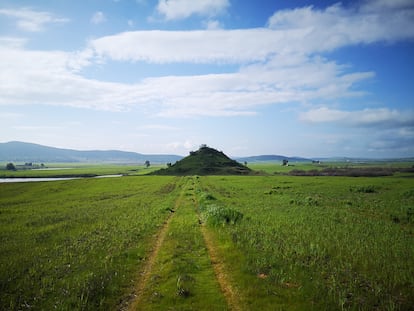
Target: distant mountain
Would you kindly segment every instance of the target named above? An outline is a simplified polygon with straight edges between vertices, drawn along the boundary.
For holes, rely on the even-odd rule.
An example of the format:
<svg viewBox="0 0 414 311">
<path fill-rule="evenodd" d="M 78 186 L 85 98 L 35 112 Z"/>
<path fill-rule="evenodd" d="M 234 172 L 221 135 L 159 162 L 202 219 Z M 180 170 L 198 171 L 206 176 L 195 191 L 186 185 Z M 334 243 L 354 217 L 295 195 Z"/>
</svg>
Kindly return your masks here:
<svg viewBox="0 0 414 311">
<path fill-rule="evenodd" d="M 155 175 L 243 175 L 250 174 L 252 170 L 236 161 L 231 159 L 222 152 L 204 145 L 199 148 L 199 150 L 190 152 L 190 155 L 171 165 L 167 168 L 152 172 Z"/>
<path fill-rule="evenodd" d="M 288 157 L 280 155 L 260 155 L 256 156 L 242 157 L 235 158 L 237 161 L 250 163 L 255 162 L 282 162 L 283 160 L 287 160 L 290 162 L 312 162 L 312 159 L 303 158 L 299 157 Z"/>
<path fill-rule="evenodd" d="M 344 162 L 356 164 L 371 163 L 379 163 L 402 162 L 412 162 L 414 161 L 414 157 L 400 158 L 362 158 L 352 157 L 354 158 L 348 157 L 332 157 L 328 158 L 315 158 L 315 160 L 318 160 L 322 162 L 335 162 L 346 163 Z"/>
<path fill-rule="evenodd" d="M 0 143 L 0 161 L 5 162 L 33 162 L 37 163 L 58 162 L 97 162 L 120 163 L 143 163 L 148 160 L 152 163 L 161 163 L 163 164 L 180 160 L 183 156 L 173 155 L 141 154 L 139 153 L 114 150 L 100 151 L 83 151 L 50 147 L 37 144 L 13 141 L 12 142 Z"/>
</svg>

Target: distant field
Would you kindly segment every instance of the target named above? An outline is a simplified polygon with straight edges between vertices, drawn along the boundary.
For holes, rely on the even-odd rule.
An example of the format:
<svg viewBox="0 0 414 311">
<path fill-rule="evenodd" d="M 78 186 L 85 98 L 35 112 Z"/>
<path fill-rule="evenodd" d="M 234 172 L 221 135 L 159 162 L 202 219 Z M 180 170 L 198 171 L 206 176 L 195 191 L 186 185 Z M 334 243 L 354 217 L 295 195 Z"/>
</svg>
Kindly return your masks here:
<svg viewBox="0 0 414 311">
<path fill-rule="evenodd" d="M 301 162 L 289 162 L 289 166 L 283 166 L 282 163 L 276 162 L 260 162 L 248 163 L 248 167 L 254 170 L 258 171 L 262 171 L 269 174 L 286 174 L 294 170 L 303 170 L 307 171 L 314 170 L 322 170 L 328 168 L 352 168 L 356 169 L 369 168 L 414 168 L 414 162 L 374 162 L 359 163 L 345 162 L 323 162 L 319 163 Z"/>
<path fill-rule="evenodd" d="M 87 176 L 110 175 L 114 174 L 133 175 L 143 175 L 166 166 L 163 165 L 152 165 L 148 168 L 142 165 L 105 164 L 58 163 L 47 164 L 46 169 L 32 169 L 28 168 L 24 169 L 19 169 L 15 171 L 9 171 L 4 169 L 6 164 L 0 165 L 0 178 L 13 177 L 59 177 L 82 176 Z"/>
<path fill-rule="evenodd" d="M 133 176 L 110 179 L 91 179 L 25 184 L 0 184 L 0 310 L 144 310 L 212 310 L 357 310 L 414 310 L 414 188 L 412 175 L 370 178 L 360 177 L 305 177 L 271 174 L 265 176 L 202 176 L 182 177 L 160 176 Z M 105 168 L 87 167 L 86 172 L 102 172 Z M 281 168 L 272 164 L 267 167 L 268 172 Z M 115 173 L 119 167 L 107 167 L 107 172 Z M 124 172 L 135 168 L 126 166 Z"/>
</svg>

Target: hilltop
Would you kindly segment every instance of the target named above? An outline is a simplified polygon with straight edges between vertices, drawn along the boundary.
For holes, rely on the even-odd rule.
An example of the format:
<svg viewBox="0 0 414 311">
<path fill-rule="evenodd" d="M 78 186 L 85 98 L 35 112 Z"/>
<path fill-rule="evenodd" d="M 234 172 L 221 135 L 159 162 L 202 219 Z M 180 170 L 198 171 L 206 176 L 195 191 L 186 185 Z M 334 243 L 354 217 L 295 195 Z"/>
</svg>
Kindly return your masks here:
<svg viewBox="0 0 414 311">
<path fill-rule="evenodd" d="M 250 174 L 252 170 L 236 161 L 231 159 L 221 151 L 203 145 L 196 151 L 191 151 L 190 155 L 173 164 L 169 164 L 168 168 L 163 169 L 153 172 L 154 175 L 245 175 Z"/>
</svg>

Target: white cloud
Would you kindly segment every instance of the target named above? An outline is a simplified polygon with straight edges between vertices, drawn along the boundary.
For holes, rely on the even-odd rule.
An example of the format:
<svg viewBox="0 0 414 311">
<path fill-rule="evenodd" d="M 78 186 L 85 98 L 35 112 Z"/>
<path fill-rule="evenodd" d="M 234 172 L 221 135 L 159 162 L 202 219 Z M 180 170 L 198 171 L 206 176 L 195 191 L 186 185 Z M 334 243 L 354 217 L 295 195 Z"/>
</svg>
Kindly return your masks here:
<svg viewBox="0 0 414 311">
<path fill-rule="evenodd" d="M 255 114 L 258 106 L 292 102 L 300 102 L 323 98 L 323 99 L 360 95 L 351 88 L 358 82 L 371 77 L 373 73 L 346 73 L 343 67 L 320 58 L 311 58 L 303 56 L 284 58 L 275 58 L 266 63 L 244 66 L 234 73 L 197 75 L 193 76 L 172 76 L 147 78 L 138 83 L 132 84 L 105 82 L 84 78 L 81 74 L 83 67 L 90 66 L 93 54 L 90 49 L 75 53 L 30 51 L 19 48 L 3 47 L 0 51 L 0 104 L 39 104 L 62 105 L 104 110 L 125 110 L 133 107 L 141 107 L 149 114 L 172 117 L 195 116 L 230 116 Z"/>
<path fill-rule="evenodd" d="M 307 111 L 301 114 L 300 119 L 303 121 L 314 123 L 334 123 L 338 125 L 366 127 L 375 126 L 384 128 L 403 127 L 407 126 L 414 127 L 414 111 L 399 111 L 395 109 L 392 110 L 387 108 L 369 109 L 365 109 L 357 111 L 348 111 L 332 109 L 326 107 L 322 107 Z"/>
<path fill-rule="evenodd" d="M 340 3 L 330 6 L 323 10 L 316 9 L 311 6 L 290 10 L 277 11 L 268 21 L 269 28 L 282 31 L 291 30 L 301 30 L 303 35 L 302 40 L 294 42 L 292 47 L 296 50 L 300 50 L 297 44 L 302 44 L 305 51 L 312 52 L 328 51 L 348 45 L 365 44 L 381 41 L 395 41 L 414 37 L 414 5 L 406 5 L 410 2 L 406 0 L 402 0 L 394 2 L 387 0 L 382 1 L 366 1 L 364 5 L 360 7 L 345 8 Z M 393 10 L 388 9 L 391 6 Z"/>
<path fill-rule="evenodd" d="M 191 150 L 193 149 L 198 145 L 192 141 L 187 139 L 188 140 L 182 141 L 177 141 L 169 143 L 167 143 L 167 149 L 174 151 L 182 149 L 187 150 Z"/>
<path fill-rule="evenodd" d="M 14 37 L 0 37 L 0 47 L 17 48 L 23 48 L 27 41 L 27 39 Z"/>
<path fill-rule="evenodd" d="M 389 10 L 402 9 L 413 8 L 414 6 L 414 2 L 411 0 L 366 0 L 362 3 L 361 7 L 361 11 L 372 12 L 372 11 L 385 10 Z"/>
<path fill-rule="evenodd" d="M 53 24 L 66 23 L 70 20 L 66 18 L 61 18 L 55 17 L 52 13 L 39 11 L 35 11 L 26 7 L 21 9 L 0 9 L 0 15 L 6 16 L 12 18 L 16 19 L 16 26 L 20 29 L 25 31 L 34 32 L 43 31 L 46 24 Z"/>
<path fill-rule="evenodd" d="M 126 32 L 111 36 L 103 37 L 90 41 L 90 47 L 96 51 L 97 55 L 119 61 L 143 61 L 153 63 L 169 63 L 176 62 L 209 63 L 221 62 L 228 63 L 241 63 L 253 61 L 263 61 L 271 54 L 276 52 L 281 45 L 280 41 L 285 34 L 267 29 L 247 29 L 245 30 L 224 30 L 210 31 L 206 30 L 190 31 L 162 31 L 158 30 L 148 31 L 138 31 Z"/>
<path fill-rule="evenodd" d="M 264 61 L 275 55 L 285 55 L 298 54 L 311 55 L 322 52 L 330 51 L 345 46 L 378 42 L 391 42 L 414 38 L 414 7 L 395 6 L 393 10 L 387 10 L 380 7 L 367 13 L 364 7 L 352 8 L 345 8 L 338 3 L 323 10 L 307 7 L 290 10 L 277 11 L 269 20 L 267 28 L 224 30 L 211 31 L 207 30 L 187 31 L 144 31 L 126 32 L 93 40 L 89 43 L 98 55 L 119 61 L 143 61 L 153 63 L 170 63 L 177 62 L 200 63 L 242 63 L 256 61 Z M 216 21 L 212 20 L 206 27 L 216 29 L 219 25 Z M 199 3 L 197 0 L 190 3 Z"/>
<path fill-rule="evenodd" d="M 105 22 L 107 20 L 105 14 L 103 12 L 99 11 L 97 12 L 95 12 L 91 18 L 91 23 L 96 25 Z"/>
<path fill-rule="evenodd" d="M 229 1 L 227 0 L 164 0 L 159 0 L 157 7 L 158 13 L 164 16 L 166 20 L 173 20 L 184 19 L 189 17 L 195 14 L 205 16 L 214 16 L 221 13 L 226 10 L 229 5 Z"/>
<path fill-rule="evenodd" d="M 255 115 L 260 106 L 295 102 L 310 103 L 315 100 L 326 100 L 365 95 L 355 87 L 360 83 L 375 76 L 375 72 L 354 72 L 352 68 L 338 64 L 316 54 L 320 47 L 308 41 L 320 32 L 323 39 L 332 34 L 327 21 L 331 21 L 334 29 L 339 29 L 335 23 L 352 22 L 351 10 L 336 5 L 322 11 L 309 8 L 277 12 L 268 24 L 278 29 L 263 28 L 230 30 L 166 31 L 133 31 L 91 40 L 85 50 L 71 53 L 55 51 L 31 51 L 24 49 L 24 41 L 4 39 L 5 45 L 0 50 L 0 105 L 31 104 L 61 105 L 104 110 L 126 110 L 136 107 L 148 114 L 169 117 Z M 105 60 L 158 63 L 188 62 L 193 63 L 227 63 L 236 64 L 240 67 L 229 73 L 186 76 L 169 76 L 144 79 L 138 83 L 130 84 L 98 81 L 82 76 L 82 69 L 97 64 L 104 65 Z M 363 111 L 359 114 L 320 107 L 302 114 L 302 120 L 310 122 L 347 122 L 347 117 L 355 120 L 353 124 L 376 124 L 368 116 L 380 118 L 381 110 Z M 391 122 L 392 111 L 383 111 L 383 121 Z M 385 32 L 374 40 L 387 40 L 389 33 Z M 364 42 L 370 42 L 369 34 L 356 34 L 349 35 L 365 37 Z M 375 18 L 366 20 L 374 29 L 377 25 Z M 308 30 L 313 22 L 317 31 Z M 362 9 L 355 12 L 356 16 L 360 17 Z M 339 47 L 345 42 L 338 40 Z M 376 9 L 374 16 L 380 14 Z M 295 16 L 300 20 L 294 21 Z"/>
<path fill-rule="evenodd" d="M 216 30 L 221 29 L 223 28 L 221 24 L 218 20 L 209 20 L 205 22 L 205 25 L 206 29 L 211 30 Z"/>
<path fill-rule="evenodd" d="M 138 129 L 143 130 L 147 130 L 164 131 L 175 131 L 179 130 L 179 128 L 174 126 L 171 126 L 163 124 L 149 124 L 138 127 Z"/>
</svg>

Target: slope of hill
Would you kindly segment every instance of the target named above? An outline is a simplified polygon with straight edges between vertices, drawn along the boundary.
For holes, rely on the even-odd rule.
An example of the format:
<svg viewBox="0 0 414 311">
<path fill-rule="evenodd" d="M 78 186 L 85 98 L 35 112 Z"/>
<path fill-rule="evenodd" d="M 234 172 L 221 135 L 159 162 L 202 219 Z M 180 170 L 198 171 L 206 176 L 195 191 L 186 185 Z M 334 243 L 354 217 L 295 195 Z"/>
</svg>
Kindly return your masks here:
<svg viewBox="0 0 414 311">
<path fill-rule="evenodd" d="M 92 162 L 128 163 L 143 163 L 148 160 L 152 163 L 163 163 L 173 162 L 181 159 L 181 156 L 173 155 L 160 155 L 142 154 L 138 153 L 113 150 L 103 151 L 83 151 L 50 147 L 31 143 L 12 141 L 14 142 L 0 143 L 0 161 L 7 162 Z"/>
<path fill-rule="evenodd" d="M 206 146 L 202 146 L 199 150 L 190 152 L 190 155 L 172 165 L 167 168 L 156 171 L 151 174 L 157 175 L 238 175 L 249 174 L 253 171 L 247 167 L 234 160 L 231 159 L 222 152 Z"/>
</svg>

